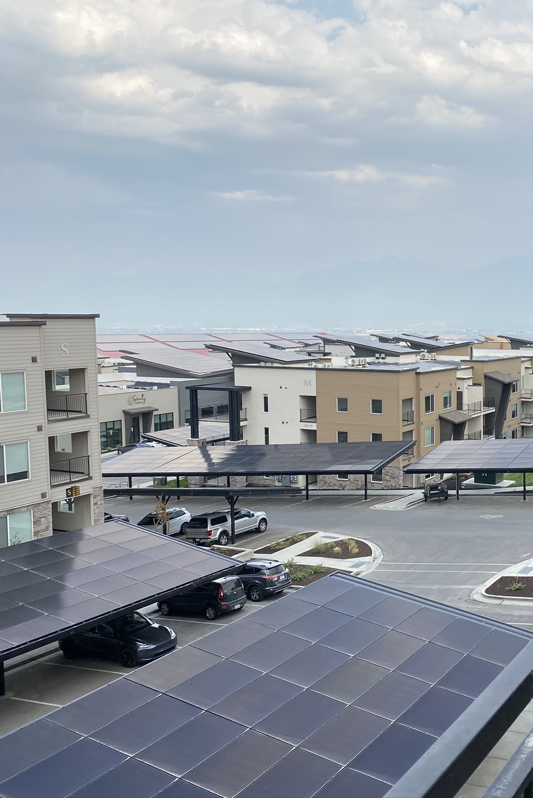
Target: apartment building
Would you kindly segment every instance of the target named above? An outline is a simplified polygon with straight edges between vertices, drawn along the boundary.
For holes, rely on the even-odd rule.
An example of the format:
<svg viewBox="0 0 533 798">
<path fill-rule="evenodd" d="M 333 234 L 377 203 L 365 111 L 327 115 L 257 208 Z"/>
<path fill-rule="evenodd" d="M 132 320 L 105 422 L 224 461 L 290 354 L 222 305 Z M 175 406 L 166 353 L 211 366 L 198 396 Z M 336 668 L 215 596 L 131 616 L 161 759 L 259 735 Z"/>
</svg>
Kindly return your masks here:
<svg viewBox="0 0 533 798">
<path fill-rule="evenodd" d="M 99 436 L 95 321 L 96 315 L 7 314 L 0 322 L 0 547 L 50 535 L 54 531 L 77 529 L 103 520 L 103 499 Z"/>
<path fill-rule="evenodd" d="M 140 442 L 142 434 L 164 431 L 179 426 L 179 403 L 177 387 L 159 387 L 153 386 L 140 388 L 135 381 L 115 381 L 110 384 L 98 384 L 98 408 L 100 424 L 100 446 L 102 452 L 115 450 L 127 444 Z"/>
</svg>

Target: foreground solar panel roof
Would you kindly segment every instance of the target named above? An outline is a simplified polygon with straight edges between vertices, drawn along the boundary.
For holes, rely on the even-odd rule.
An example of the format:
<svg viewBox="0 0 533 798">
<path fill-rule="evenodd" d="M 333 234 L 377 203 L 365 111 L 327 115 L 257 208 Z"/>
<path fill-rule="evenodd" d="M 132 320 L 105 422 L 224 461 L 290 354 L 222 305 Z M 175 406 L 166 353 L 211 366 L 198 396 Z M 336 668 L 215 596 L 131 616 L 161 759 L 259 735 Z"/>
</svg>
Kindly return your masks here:
<svg viewBox="0 0 533 798">
<path fill-rule="evenodd" d="M 0 795 L 6 798 L 35 795 L 107 798 L 114 796 L 173 798 L 260 798 L 371 798 L 427 795 L 480 735 L 496 714 L 530 677 L 532 634 L 352 577 L 334 575 L 323 579 L 209 635 L 101 689 L 0 740 Z M 529 702 L 529 692 L 524 688 L 523 703 Z"/>
<path fill-rule="evenodd" d="M 474 470 L 504 472 L 533 472 L 533 438 L 524 438 L 520 439 L 503 439 L 455 441 L 450 441 L 442 443 L 430 452 L 404 469 L 407 473 L 452 472 L 468 472 Z"/>
<path fill-rule="evenodd" d="M 113 458 L 102 463 L 103 477 L 138 475 L 206 475 L 210 474 L 239 475 L 319 474 L 342 473 L 372 473 L 380 470 L 414 445 L 415 441 L 388 441 L 382 442 L 260 445 L 225 447 L 141 448 L 126 453 L 117 458 Z"/>
<path fill-rule="evenodd" d="M 155 441 L 163 443 L 169 446 L 186 446 L 191 434 L 191 430 L 190 426 L 185 426 L 152 433 L 142 433 L 143 439 Z M 203 422 L 199 421 L 199 438 L 207 440 L 208 442 L 221 441 L 229 438 L 229 424 L 221 422 Z"/>
<path fill-rule="evenodd" d="M 75 531 L 61 533 L 35 541 L 0 549 L 0 662 L 88 626 L 105 617 L 115 617 L 148 604 L 165 594 L 170 595 L 198 582 L 235 571 L 235 561 L 231 559 L 129 524 L 111 522 Z"/>
</svg>

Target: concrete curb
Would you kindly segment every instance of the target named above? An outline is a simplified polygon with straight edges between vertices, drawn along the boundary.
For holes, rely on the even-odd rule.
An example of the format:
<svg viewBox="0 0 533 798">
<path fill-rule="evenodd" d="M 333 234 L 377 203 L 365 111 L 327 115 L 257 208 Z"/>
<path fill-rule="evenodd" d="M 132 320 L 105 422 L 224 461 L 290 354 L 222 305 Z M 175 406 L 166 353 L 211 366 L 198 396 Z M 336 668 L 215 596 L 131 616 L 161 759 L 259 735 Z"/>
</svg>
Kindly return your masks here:
<svg viewBox="0 0 533 798">
<path fill-rule="evenodd" d="M 496 604 L 505 604 L 515 606 L 526 606 L 530 607 L 533 601 L 533 597 L 515 597 L 511 596 L 503 598 L 486 594 L 485 590 L 504 576 L 519 576 L 516 572 L 531 562 L 531 558 L 511 566 L 486 580 L 483 584 L 474 590 L 471 595 L 472 599 L 481 603 Z"/>
</svg>

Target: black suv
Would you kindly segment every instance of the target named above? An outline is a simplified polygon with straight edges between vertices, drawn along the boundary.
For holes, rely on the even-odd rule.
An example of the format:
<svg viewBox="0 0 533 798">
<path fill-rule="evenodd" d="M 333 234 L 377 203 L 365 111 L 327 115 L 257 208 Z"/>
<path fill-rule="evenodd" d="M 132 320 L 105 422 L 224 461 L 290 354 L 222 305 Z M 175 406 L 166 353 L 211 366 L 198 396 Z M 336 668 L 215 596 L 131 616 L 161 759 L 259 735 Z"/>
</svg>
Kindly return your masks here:
<svg viewBox="0 0 533 798">
<path fill-rule="evenodd" d="M 155 623 L 138 612 L 134 612 L 111 621 L 103 622 L 94 627 L 66 638 L 59 643 L 64 656 L 69 659 L 86 654 L 119 660 L 124 667 L 131 667 L 149 661 L 168 652 L 176 647 L 177 637 L 172 629 Z"/>
<path fill-rule="evenodd" d="M 204 614 L 208 620 L 214 620 L 221 614 L 241 609 L 247 601 L 244 588 L 240 578 L 233 576 L 229 577 L 223 577 L 207 584 L 196 587 L 189 591 L 158 603 L 159 610 L 165 616 L 173 614 L 195 613 Z"/>
<path fill-rule="evenodd" d="M 284 565 L 278 561 L 274 560 L 256 558 L 247 561 L 239 575 L 246 591 L 248 598 L 252 601 L 257 602 L 262 600 L 265 596 L 280 592 L 292 585 L 292 582 L 289 570 Z"/>
</svg>

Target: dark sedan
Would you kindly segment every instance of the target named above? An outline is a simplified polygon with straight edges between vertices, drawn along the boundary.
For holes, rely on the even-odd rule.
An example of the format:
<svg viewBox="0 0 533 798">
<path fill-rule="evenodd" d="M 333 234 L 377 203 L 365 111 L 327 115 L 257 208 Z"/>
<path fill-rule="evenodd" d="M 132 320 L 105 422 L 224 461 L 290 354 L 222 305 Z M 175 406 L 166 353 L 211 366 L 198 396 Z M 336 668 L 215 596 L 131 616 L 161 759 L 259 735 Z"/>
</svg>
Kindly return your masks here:
<svg viewBox="0 0 533 798">
<path fill-rule="evenodd" d="M 103 623 L 82 632 L 74 634 L 60 642 L 60 647 L 67 660 L 84 654 L 117 660 L 125 667 L 131 667 L 154 659 L 174 649 L 177 644 L 177 636 L 172 629 L 155 623 L 137 611 L 114 620 Z"/>
</svg>

